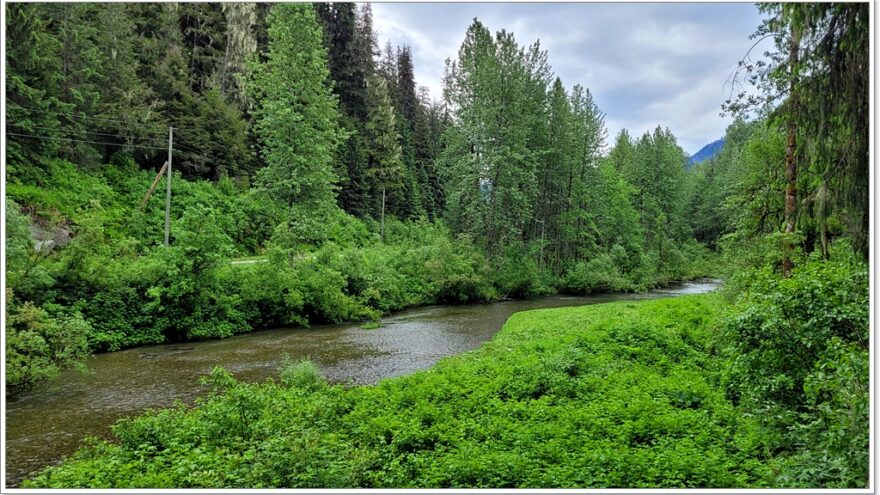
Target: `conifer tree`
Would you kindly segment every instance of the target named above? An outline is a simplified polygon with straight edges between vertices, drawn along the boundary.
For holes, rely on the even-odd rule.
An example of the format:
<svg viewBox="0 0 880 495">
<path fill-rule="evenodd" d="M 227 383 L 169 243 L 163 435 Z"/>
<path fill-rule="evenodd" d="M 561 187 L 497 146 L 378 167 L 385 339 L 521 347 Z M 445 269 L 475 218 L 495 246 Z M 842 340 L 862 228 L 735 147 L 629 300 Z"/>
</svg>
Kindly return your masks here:
<svg viewBox="0 0 880 495">
<path fill-rule="evenodd" d="M 184 2 L 178 6 L 182 38 L 188 60 L 188 71 L 190 86 L 195 93 L 200 94 L 206 91 L 210 87 L 217 87 L 221 85 L 219 81 L 223 67 L 222 63 L 223 57 L 226 52 L 226 39 L 225 33 L 227 23 L 222 10 L 222 3 Z"/>
<path fill-rule="evenodd" d="M 5 106 L 7 129 L 6 166 L 17 173 L 27 171 L 21 165 L 37 163 L 44 157 L 55 155 L 59 148 L 59 141 L 32 139 L 18 134 L 60 136 L 60 127 L 57 116 L 62 110 L 62 102 L 58 99 L 62 82 L 59 69 L 61 44 L 55 36 L 48 31 L 47 24 L 51 21 L 44 16 L 44 5 L 33 3 L 11 3 L 5 5 L 7 48 L 5 64 L 6 93 Z"/>
<path fill-rule="evenodd" d="M 60 61 L 59 67 L 61 82 L 60 93 L 57 95 L 64 109 L 59 115 L 59 123 L 65 137 L 85 141 L 96 141 L 88 132 L 95 124 L 92 118 L 98 115 L 100 98 L 100 79 L 105 70 L 103 57 L 95 42 L 97 37 L 97 26 L 90 20 L 97 15 L 98 8 L 95 4 L 77 3 L 46 4 L 46 13 L 53 21 L 49 27 L 61 45 L 58 54 Z M 60 149 L 61 156 L 75 163 L 86 165 L 93 165 L 100 161 L 100 156 L 95 147 L 85 143 L 73 141 Z"/>
<path fill-rule="evenodd" d="M 257 19 L 257 6 L 253 3 L 245 2 L 223 3 L 222 6 L 226 22 L 226 49 L 221 71 L 220 82 L 220 88 L 222 92 L 230 101 L 235 102 L 240 111 L 246 111 L 248 107 L 247 96 L 243 88 L 242 81 L 246 68 L 246 63 L 257 51 L 257 38 L 255 30 Z"/>
<path fill-rule="evenodd" d="M 256 129 L 262 143 L 262 153 L 267 165 L 257 173 L 257 184 L 288 208 L 287 229 L 291 235 L 285 239 L 289 244 L 315 239 L 323 233 L 327 218 L 335 211 L 334 174 L 332 168 L 333 153 L 344 135 L 338 124 L 339 119 L 336 100 L 330 91 L 326 49 L 323 43 L 321 30 L 312 7 L 305 4 L 277 4 L 269 15 L 269 50 L 266 61 L 252 64 L 249 90 L 257 102 Z"/>
<path fill-rule="evenodd" d="M 396 118 L 392 104 L 388 95 L 385 80 L 374 75 L 368 81 L 369 115 L 365 130 L 368 164 L 366 172 L 370 182 L 370 193 L 372 200 L 374 217 L 381 215 L 382 206 L 381 201 L 385 198 L 385 211 L 398 214 L 404 209 L 402 204 L 407 199 L 404 195 L 405 190 L 403 181 L 405 176 L 401 156 L 401 148 L 396 128 Z"/>
<path fill-rule="evenodd" d="M 129 6 L 122 3 L 109 3 L 102 5 L 97 14 L 98 29 L 95 43 L 101 54 L 104 68 L 99 79 L 100 96 L 98 108 L 98 116 L 106 119 L 101 122 L 101 131 L 125 138 L 124 144 L 154 144 L 160 127 L 150 124 L 151 111 L 150 104 L 154 97 L 151 90 L 138 75 L 139 63 L 135 50 L 135 40 L 137 35 Z M 133 149 L 136 155 L 151 156 L 152 152 L 139 149 Z"/>
</svg>

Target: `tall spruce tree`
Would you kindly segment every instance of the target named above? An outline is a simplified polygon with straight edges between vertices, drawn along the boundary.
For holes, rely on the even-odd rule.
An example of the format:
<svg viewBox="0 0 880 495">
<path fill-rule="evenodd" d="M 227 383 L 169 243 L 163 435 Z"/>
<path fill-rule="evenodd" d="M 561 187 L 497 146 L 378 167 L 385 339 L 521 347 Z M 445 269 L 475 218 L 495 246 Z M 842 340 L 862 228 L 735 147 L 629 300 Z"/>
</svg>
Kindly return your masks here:
<svg viewBox="0 0 880 495">
<path fill-rule="evenodd" d="M 135 39 L 137 35 L 129 6 L 122 3 L 103 4 L 97 14 L 98 31 L 95 43 L 101 53 L 104 68 L 99 79 L 100 98 L 98 108 L 98 116 L 102 118 L 100 130 L 104 139 L 107 133 L 121 137 L 124 144 L 141 144 L 156 145 L 158 137 L 163 135 L 164 130 L 150 123 L 151 111 L 150 105 L 154 96 L 151 90 L 141 79 L 138 74 L 139 64 L 135 50 Z M 147 158 L 155 155 L 155 151 L 132 148 L 132 153 L 136 156 Z M 112 148 L 107 151 L 113 152 L 117 148 Z"/>
<path fill-rule="evenodd" d="M 60 64 L 61 41 L 46 26 L 52 21 L 46 17 L 43 4 L 29 3 L 11 3 L 5 5 L 7 48 L 5 63 L 6 94 L 5 105 L 7 128 L 6 162 L 8 169 L 8 179 L 33 170 L 32 164 L 39 163 L 43 157 L 56 155 L 60 147 L 60 142 L 49 139 L 36 139 L 20 135 L 61 137 L 60 125 L 57 115 L 67 109 L 58 97 L 62 83 Z"/>
<path fill-rule="evenodd" d="M 382 210 L 399 215 L 405 209 L 403 204 L 407 199 L 404 195 L 404 172 L 399 137 L 397 133 L 395 112 L 387 91 L 385 79 L 373 75 L 368 81 L 369 115 L 365 129 L 365 133 L 368 162 L 366 173 L 370 182 L 370 194 L 372 201 L 374 216 L 378 217 Z M 385 199 L 384 208 L 381 203 Z"/>
<path fill-rule="evenodd" d="M 326 50 L 314 9 L 307 4 L 277 4 L 269 15 L 269 50 L 265 62 L 251 63 L 251 76 L 248 87 L 258 106 L 256 110 L 256 129 L 262 143 L 262 154 L 267 164 L 257 175 L 257 184 L 288 208 L 284 241 L 291 245 L 299 242 L 319 239 L 330 215 L 336 210 L 332 156 L 345 133 L 340 129 L 336 99 L 331 92 Z"/>
<path fill-rule="evenodd" d="M 339 97 L 341 126 L 348 132 L 348 139 L 339 147 L 335 160 L 335 168 L 340 178 L 339 204 L 345 211 L 358 216 L 371 215 L 373 211 L 369 179 L 366 174 L 368 170 L 365 129 L 370 113 L 367 81 L 375 72 L 376 41 L 372 29 L 372 12 L 368 4 L 358 10 L 355 4 L 322 3 L 316 5 L 330 59 L 329 65 L 331 77 L 334 82 L 333 91 Z"/>
</svg>

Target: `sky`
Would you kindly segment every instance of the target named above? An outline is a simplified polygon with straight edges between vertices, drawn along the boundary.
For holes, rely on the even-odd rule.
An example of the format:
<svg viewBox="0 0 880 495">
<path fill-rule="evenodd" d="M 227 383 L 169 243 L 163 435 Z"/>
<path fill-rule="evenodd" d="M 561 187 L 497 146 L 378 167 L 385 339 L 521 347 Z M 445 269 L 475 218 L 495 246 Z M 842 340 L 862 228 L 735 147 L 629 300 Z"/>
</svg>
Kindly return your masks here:
<svg viewBox="0 0 880 495">
<path fill-rule="evenodd" d="M 468 27 L 476 17 L 494 33 L 503 29 L 513 32 L 519 45 L 529 45 L 537 39 L 548 53 L 549 63 L 567 88 L 580 84 L 589 90 L 605 116 L 609 145 L 623 127 L 636 137 L 659 126 L 670 128 L 686 152 L 693 154 L 705 145 L 722 137 L 732 117 L 720 117 L 721 105 L 730 93 L 730 86 L 724 84 L 753 43 L 749 38 L 762 21 L 754 3 L 458 3 L 373 3 L 374 28 L 382 48 L 388 40 L 394 45 L 409 45 L 412 49 L 417 85 L 428 87 L 433 97 L 439 100 L 442 94 L 442 81 L 446 58 L 455 59 Z M 759 54 L 771 46 L 760 46 L 751 55 Z"/>
</svg>

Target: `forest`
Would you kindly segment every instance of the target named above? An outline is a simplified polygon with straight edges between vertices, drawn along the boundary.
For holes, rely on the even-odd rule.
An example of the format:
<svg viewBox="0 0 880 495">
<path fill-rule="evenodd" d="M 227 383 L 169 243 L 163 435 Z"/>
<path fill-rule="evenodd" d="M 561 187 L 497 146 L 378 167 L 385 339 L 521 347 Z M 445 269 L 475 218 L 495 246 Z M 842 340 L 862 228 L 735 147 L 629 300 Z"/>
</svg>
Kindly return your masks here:
<svg viewBox="0 0 880 495">
<path fill-rule="evenodd" d="M 485 303 L 560 294 L 636 293 L 706 276 L 725 281 L 718 293 L 669 299 L 519 313 L 480 350 L 443 360 L 434 368 L 362 388 L 328 382 L 311 361 L 289 363 L 274 381 L 246 384 L 219 367 L 204 382 L 212 391 L 196 404 L 154 411 L 116 423 L 112 440 L 92 439 L 61 464 L 34 474 L 23 486 L 33 488 L 114 487 L 867 487 L 869 468 L 869 4 L 759 4 L 764 19 L 752 38 L 773 41 L 766 59 L 733 61 L 731 94 L 720 110 L 732 118 L 720 153 L 692 167 L 670 128 L 608 137 L 604 115 L 587 87 L 557 78 L 539 41 L 524 45 L 509 31 L 474 19 L 445 71 L 440 102 L 416 81 L 411 47 L 378 44 L 369 3 L 10 3 L 5 5 L 5 393 L 8 401 L 47 388 L 65 369 L 82 367 L 90 355 L 152 344 L 202 341 L 262 330 L 354 321 L 377 326 L 392 312 L 427 305 Z"/>
</svg>

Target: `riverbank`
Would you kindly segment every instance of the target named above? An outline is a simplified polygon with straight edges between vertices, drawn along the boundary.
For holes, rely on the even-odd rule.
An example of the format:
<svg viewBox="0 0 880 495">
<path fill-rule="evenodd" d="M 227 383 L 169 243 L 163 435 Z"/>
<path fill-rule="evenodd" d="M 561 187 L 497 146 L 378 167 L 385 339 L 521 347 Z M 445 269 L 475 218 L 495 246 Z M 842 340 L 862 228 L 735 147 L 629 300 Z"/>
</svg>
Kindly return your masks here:
<svg viewBox="0 0 880 495">
<path fill-rule="evenodd" d="M 114 429 L 119 443 L 96 442 L 57 468 L 51 468 L 24 486 L 81 487 L 334 487 L 472 486 L 476 487 L 673 486 L 766 486 L 772 483 L 772 460 L 763 458 L 755 422 L 738 414 L 718 386 L 718 366 L 708 349 L 723 304 L 715 294 L 649 301 L 627 302 L 516 313 L 493 340 L 475 352 L 443 359 L 433 368 L 372 386 L 348 388 L 323 382 L 308 365 L 295 366 L 282 373 L 281 383 L 245 384 L 220 369 L 211 375 L 215 394 L 195 408 L 168 409 L 119 423 Z"/>
<path fill-rule="evenodd" d="M 254 383 L 277 377 L 286 355 L 295 360 L 311 359 L 330 383 L 365 385 L 428 368 L 444 357 L 474 350 L 494 336 L 513 313 L 529 310 L 597 304 L 619 301 L 633 301 L 707 292 L 717 287 L 715 283 L 686 283 L 663 289 L 634 294 L 618 293 L 587 296 L 550 296 L 486 304 L 425 306 L 394 313 L 384 318 L 382 328 L 364 331 L 359 324 L 320 325 L 305 329 L 283 329 L 267 330 L 196 343 L 154 345 L 95 355 L 87 359 L 88 375 L 72 370 L 65 372 L 46 389 L 29 392 L 7 403 L 7 483 L 16 484 L 40 468 L 56 463 L 76 450 L 82 438 L 89 435 L 112 439 L 110 428 L 118 418 L 140 415 L 149 408 L 172 407 L 177 399 L 191 405 L 209 390 L 197 384 L 200 378 L 210 373 L 214 366 L 221 366 L 235 374 L 239 381 Z"/>
<path fill-rule="evenodd" d="M 660 244 L 663 253 L 643 244 L 640 230 L 624 233 L 612 229 L 591 247 L 563 256 L 534 238 L 491 248 L 481 236 L 466 235 L 437 218 L 385 218 L 384 226 L 369 216 L 359 218 L 333 208 L 308 235 L 287 233 L 286 207 L 266 196 L 265 191 L 240 187 L 228 178 L 216 182 L 176 179 L 169 245 L 163 246 L 164 208 L 156 202 L 138 206 L 155 175 L 120 157 L 111 167 L 85 168 L 57 159 L 34 171 L 36 177 L 9 183 L 7 210 L 7 300 L 6 397 L 40 387 L 90 354 L 162 343 L 204 341 L 269 328 L 292 327 L 377 319 L 394 311 L 426 305 L 470 303 L 508 298 L 521 299 L 560 292 L 586 294 L 614 291 L 642 291 L 670 282 L 707 274 L 713 255 L 695 240 L 682 237 Z M 35 242 L 35 232 L 58 240 Z"/>
</svg>

